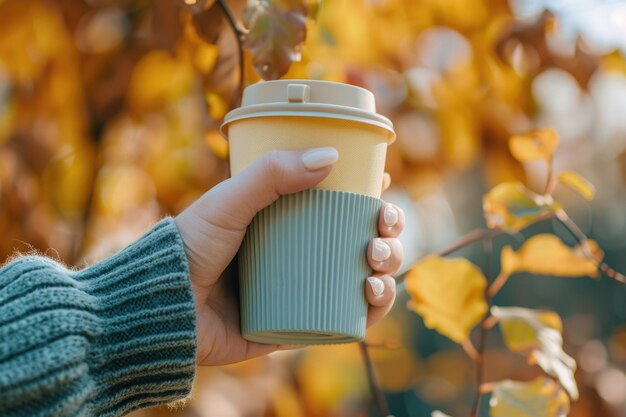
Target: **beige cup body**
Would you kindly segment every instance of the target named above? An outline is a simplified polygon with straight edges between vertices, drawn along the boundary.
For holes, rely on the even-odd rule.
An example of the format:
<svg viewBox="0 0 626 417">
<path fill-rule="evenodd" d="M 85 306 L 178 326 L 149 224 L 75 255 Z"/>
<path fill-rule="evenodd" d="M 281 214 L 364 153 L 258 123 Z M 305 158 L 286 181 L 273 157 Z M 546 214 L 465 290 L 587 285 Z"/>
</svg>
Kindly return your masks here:
<svg viewBox="0 0 626 417">
<path fill-rule="evenodd" d="M 375 126 L 348 120 L 326 118 L 291 116 L 273 116 L 244 119 L 233 122 L 228 128 L 231 174 L 236 175 L 270 150 L 297 150 L 328 146 L 336 148 L 339 153 L 339 159 L 326 179 L 315 188 L 356 193 L 380 198 L 388 140 L 388 132 L 384 129 Z"/>
</svg>

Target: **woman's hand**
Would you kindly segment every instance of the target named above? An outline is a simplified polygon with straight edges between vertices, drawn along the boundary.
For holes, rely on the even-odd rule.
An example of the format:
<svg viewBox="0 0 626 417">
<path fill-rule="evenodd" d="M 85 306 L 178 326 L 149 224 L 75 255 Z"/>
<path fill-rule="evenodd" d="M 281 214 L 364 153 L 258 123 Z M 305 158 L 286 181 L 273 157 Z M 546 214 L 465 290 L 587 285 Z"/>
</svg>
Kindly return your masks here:
<svg viewBox="0 0 626 417">
<path fill-rule="evenodd" d="M 177 216 L 175 221 L 183 239 L 188 259 L 192 286 L 195 294 L 198 338 L 197 362 L 202 365 L 216 365 L 232 363 L 276 351 L 280 346 L 250 342 L 241 338 L 237 294 L 233 294 L 231 278 L 221 275 L 234 257 L 241 244 L 246 230 L 256 213 L 272 203 L 282 195 L 298 192 L 315 186 L 329 174 L 339 155 L 334 148 L 317 148 L 304 151 L 274 151 L 267 154 L 241 173 L 217 185 Z M 378 225 L 380 237 L 372 240 L 367 251 L 367 259 L 374 272 L 371 277 L 364 277 L 366 298 L 369 303 L 368 326 L 379 320 L 390 310 L 395 298 L 395 282 L 391 275 L 396 272 L 402 263 L 403 253 L 401 244 L 396 238 L 404 228 L 404 214 L 400 208 L 388 203 L 381 209 Z M 384 188 L 389 185 L 389 178 L 386 174 Z"/>
</svg>

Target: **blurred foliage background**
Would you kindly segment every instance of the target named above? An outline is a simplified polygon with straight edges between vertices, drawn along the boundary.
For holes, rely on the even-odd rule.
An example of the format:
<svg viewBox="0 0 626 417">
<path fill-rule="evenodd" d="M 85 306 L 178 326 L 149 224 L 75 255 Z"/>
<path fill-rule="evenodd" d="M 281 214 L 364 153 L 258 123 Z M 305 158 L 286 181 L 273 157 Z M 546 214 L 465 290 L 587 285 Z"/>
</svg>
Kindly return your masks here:
<svg viewBox="0 0 626 417">
<path fill-rule="evenodd" d="M 376 94 L 379 111 L 393 120 L 399 138 L 389 151 L 387 166 L 394 184 L 384 197 L 406 209 L 408 220 L 403 239 L 407 256 L 405 270 L 423 255 L 441 248 L 483 223 L 481 196 L 496 183 L 517 178 L 536 190 L 546 179 L 541 164 L 521 164 L 512 158 L 507 143 L 509 136 L 537 127 L 555 126 L 563 140 L 555 158 L 555 169 L 580 171 L 597 186 L 596 200 L 589 204 L 568 190 L 556 190 L 573 218 L 606 251 L 606 260 L 618 270 L 626 269 L 626 4 L 606 0 L 325 0 L 318 10 L 309 6 L 309 20 L 278 36 L 284 77 L 333 80 L 365 86 Z M 102 259 L 131 242 L 162 216 L 179 212 L 202 193 L 228 176 L 228 146 L 217 130 L 224 113 L 238 102 L 238 42 L 213 1 L 137 0 L 0 0 L 0 260 L 34 249 L 77 267 Z M 135 416 L 279 416 L 377 416 L 356 344 L 279 353 L 229 367 L 200 369 L 190 406 L 173 412 L 164 407 L 136 412 Z M 565 350 L 579 362 L 576 376 L 581 395 L 572 405 L 571 417 L 626 416 L 626 287 L 611 280 L 569 280 L 518 276 L 497 295 L 498 304 L 554 309 L 564 318 Z M 394 416 L 427 416 L 435 407 L 455 416 L 467 416 L 471 402 L 474 366 L 460 347 L 425 327 L 419 317 L 405 308 L 408 296 L 401 290 L 393 313 L 367 333 L 374 364 Z M 488 343 L 485 380 L 532 379 L 539 372 L 505 349 L 497 332 L 491 332 Z M 267 77 L 279 75 L 263 61 L 267 53 L 251 40 L 245 53 L 245 85 L 259 80 L 256 70 Z M 567 241 L 567 234 L 550 221 L 533 227 L 526 235 L 553 230 Z M 469 247 L 460 253 L 480 265 L 483 260 L 481 247 Z M 519 235 L 499 238 L 494 244 L 519 246 Z M 228 1 L 235 16 L 242 16 L 245 0 Z M 289 6 L 291 0 L 274 1 Z"/>
</svg>

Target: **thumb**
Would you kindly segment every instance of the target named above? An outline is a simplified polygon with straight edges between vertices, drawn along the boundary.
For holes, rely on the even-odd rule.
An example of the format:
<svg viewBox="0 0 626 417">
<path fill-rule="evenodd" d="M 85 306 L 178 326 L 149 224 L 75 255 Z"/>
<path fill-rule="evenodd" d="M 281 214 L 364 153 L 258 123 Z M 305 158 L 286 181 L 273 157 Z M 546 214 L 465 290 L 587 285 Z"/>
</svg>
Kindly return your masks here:
<svg viewBox="0 0 626 417">
<path fill-rule="evenodd" d="M 325 147 L 298 151 L 270 151 L 242 172 L 223 182 L 206 193 L 202 198 L 206 210 L 203 216 L 209 222 L 233 229 L 245 228 L 252 220 L 256 213 L 268 206 L 282 195 L 295 193 L 315 186 L 328 176 L 339 155 L 336 149 L 331 147 Z"/>
</svg>

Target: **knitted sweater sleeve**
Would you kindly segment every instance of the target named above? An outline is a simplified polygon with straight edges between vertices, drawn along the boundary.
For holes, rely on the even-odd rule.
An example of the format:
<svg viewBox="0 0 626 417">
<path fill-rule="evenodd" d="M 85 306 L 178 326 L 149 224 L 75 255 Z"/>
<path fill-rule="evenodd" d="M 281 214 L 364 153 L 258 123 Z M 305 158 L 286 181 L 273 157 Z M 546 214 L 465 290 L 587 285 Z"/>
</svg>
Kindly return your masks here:
<svg viewBox="0 0 626 417">
<path fill-rule="evenodd" d="M 134 409 L 173 401 L 189 395 L 194 374 L 196 345 L 194 301 L 189 279 L 187 262 L 181 238 L 172 219 L 165 219 L 140 239 L 109 259 L 80 271 L 71 271 L 48 259 L 41 257 L 23 257 L 0 269 L 0 417 L 70 416 L 120 416 Z"/>
</svg>

